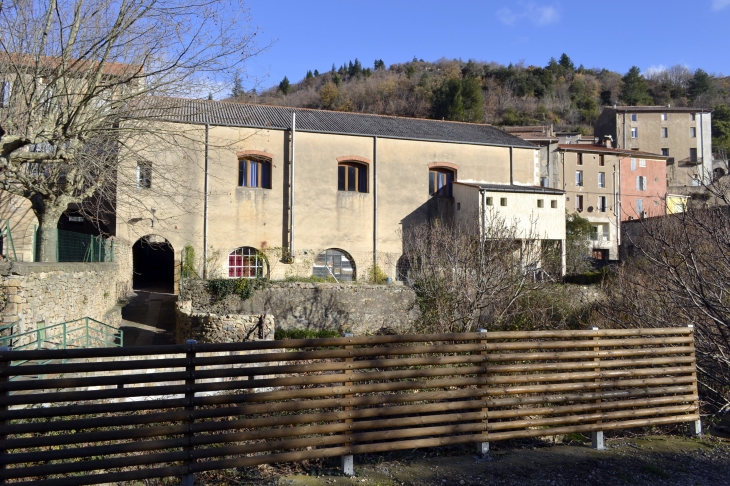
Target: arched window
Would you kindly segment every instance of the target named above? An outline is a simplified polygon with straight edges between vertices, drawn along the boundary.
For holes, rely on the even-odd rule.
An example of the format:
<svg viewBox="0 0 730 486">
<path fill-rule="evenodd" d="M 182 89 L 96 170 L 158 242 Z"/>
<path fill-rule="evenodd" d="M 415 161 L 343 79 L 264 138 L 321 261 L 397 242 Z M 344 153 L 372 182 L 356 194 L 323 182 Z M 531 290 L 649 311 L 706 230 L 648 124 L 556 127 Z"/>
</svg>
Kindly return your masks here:
<svg viewBox="0 0 730 486">
<path fill-rule="evenodd" d="M 437 196 L 452 197 L 452 184 L 455 179 L 455 172 L 454 170 L 442 167 L 433 167 L 429 169 L 429 195 Z"/>
<path fill-rule="evenodd" d="M 354 281 L 356 277 L 355 272 L 355 265 L 351 256 L 342 250 L 334 249 L 328 249 L 318 255 L 313 266 L 313 276 L 321 278 L 333 278 L 339 281 Z"/>
<path fill-rule="evenodd" d="M 341 191 L 368 193 L 368 174 L 367 165 L 361 163 L 347 161 L 349 162 L 340 162 L 338 165 L 338 190 Z"/>
<path fill-rule="evenodd" d="M 238 185 L 241 187 L 246 187 L 272 189 L 271 181 L 272 177 L 271 167 L 272 167 L 270 160 L 254 157 L 239 158 L 239 170 Z"/>
<path fill-rule="evenodd" d="M 240 247 L 230 253 L 228 259 L 228 274 L 229 278 L 262 278 L 268 273 L 267 264 L 265 258 L 257 249 L 250 247 Z"/>
</svg>

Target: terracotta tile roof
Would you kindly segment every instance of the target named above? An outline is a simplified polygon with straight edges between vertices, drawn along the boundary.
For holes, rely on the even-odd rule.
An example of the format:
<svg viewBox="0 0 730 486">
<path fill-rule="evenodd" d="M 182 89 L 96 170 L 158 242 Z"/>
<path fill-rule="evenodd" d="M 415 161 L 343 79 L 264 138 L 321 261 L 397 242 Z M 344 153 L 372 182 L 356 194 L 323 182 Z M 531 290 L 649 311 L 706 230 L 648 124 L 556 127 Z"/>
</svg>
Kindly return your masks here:
<svg viewBox="0 0 730 486">
<path fill-rule="evenodd" d="M 296 129 L 300 131 L 358 135 L 405 139 L 508 146 L 530 148 L 537 148 L 532 144 L 489 125 L 400 117 L 252 104 L 216 101 L 167 98 L 147 98 L 146 105 L 137 110 L 132 109 L 130 116 L 185 123 L 260 128 L 291 129 L 292 114 L 296 113 Z"/>
<path fill-rule="evenodd" d="M 657 154 L 634 150 L 629 150 L 613 148 L 609 148 L 602 145 L 574 144 L 558 144 L 558 150 L 565 150 L 575 152 L 589 152 L 629 156 L 641 156 L 646 158 L 667 159 L 670 157 Z"/>
</svg>

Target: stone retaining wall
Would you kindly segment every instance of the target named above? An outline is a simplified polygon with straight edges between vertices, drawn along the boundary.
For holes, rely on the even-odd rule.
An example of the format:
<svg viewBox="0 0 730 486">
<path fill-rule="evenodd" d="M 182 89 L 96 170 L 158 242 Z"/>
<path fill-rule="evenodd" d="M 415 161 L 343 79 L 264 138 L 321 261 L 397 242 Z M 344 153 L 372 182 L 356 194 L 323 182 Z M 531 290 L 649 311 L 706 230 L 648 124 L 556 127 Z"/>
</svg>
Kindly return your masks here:
<svg viewBox="0 0 730 486">
<path fill-rule="evenodd" d="M 176 344 L 182 344 L 189 339 L 193 339 L 201 343 L 227 343 L 274 339 L 274 316 L 265 314 L 251 315 L 231 314 L 219 315 L 203 312 L 192 312 L 191 301 L 177 302 L 176 315 Z"/>
<path fill-rule="evenodd" d="M 191 302 L 191 312 L 208 313 L 219 315 L 233 314 L 252 315 L 273 315 L 276 325 L 283 329 L 332 329 L 352 332 L 358 335 L 371 334 L 383 328 L 388 328 L 398 332 L 408 329 L 418 316 L 418 310 L 414 307 L 415 293 L 409 288 L 399 284 L 388 285 L 343 284 L 298 282 L 272 283 L 264 289 L 255 291 L 249 299 L 243 301 L 237 296 L 229 296 L 220 301 L 214 301 L 206 290 L 205 280 L 187 280 L 185 284 L 185 300 Z"/>
<path fill-rule="evenodd" d="M 118 263 L 51 263 L 8 262 L 0 264 L 0 295 L 3 299 L 1 315 L 3 324 L 18 323 L 13 330 L 14 335 L 39 328 L 87 316 L 116 327 L 121 324 L 121 308 L 117 304 L 119 299 L 129 286 L 131 275 L 121 274 Z"/>
</svg>

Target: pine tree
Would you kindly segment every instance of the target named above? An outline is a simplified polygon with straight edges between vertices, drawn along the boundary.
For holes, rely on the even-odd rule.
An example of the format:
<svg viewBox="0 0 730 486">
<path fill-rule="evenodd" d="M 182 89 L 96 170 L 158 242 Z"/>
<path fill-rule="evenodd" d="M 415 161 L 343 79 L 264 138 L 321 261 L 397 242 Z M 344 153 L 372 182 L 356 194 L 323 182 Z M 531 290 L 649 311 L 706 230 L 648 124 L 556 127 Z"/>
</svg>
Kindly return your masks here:
<svg viewBox="0 0 730 486">
<path fill-rule="evenodd" d="M 641 74 L 640 68 L 634 65 L 622 78 L 623 84 L 620 96 L 620 100 L 627 105 L 632 106 L 645 104 L 649 104 L 653 101 L 649 95 L 648 84 L 646 80 Z"/>
<path fill-rule="evenodd" d="M 313 75 L 311 70 L 308 70 L 306 74 L 305 79 L 308 80 L 313 78 Z"/>
<path fill-rule="evenodd" d="M 711 80 L 709 75 L 703 69 L 697 69 L 689 83 L 688 92 L 689 98 L 693 101 L 697 100 L 702 95 L 709 91 L 711 87 Z"/>
<path fill-rule="evenodd" d="M 316 68 L 314 71 L 314 77 L 316 77 L 320 75 L 319 71 Z"/>
<path fill-rule="evenodd" d="M 560 58 L 558 62 L 559 65 L 565 69 L 571 71 L 575 71 L 575 67 L 574 64 L 567 54 L 563 53 Z"/>
<path fill-rule="evenodd" d="M 231 95 L 231 97 L 236 98 L 241 96 L 245 93 L 240 76 L 237 71 L 234 76 L 233 85 Z"/>
<path fill-rule="evenodd" d="M 278 86 L 278 88 L 284 95 L 288 95 L 289 94 L 291 90 L 291 86 L 289 81 L 287 77 L 285 76 Z"/>
</svg>

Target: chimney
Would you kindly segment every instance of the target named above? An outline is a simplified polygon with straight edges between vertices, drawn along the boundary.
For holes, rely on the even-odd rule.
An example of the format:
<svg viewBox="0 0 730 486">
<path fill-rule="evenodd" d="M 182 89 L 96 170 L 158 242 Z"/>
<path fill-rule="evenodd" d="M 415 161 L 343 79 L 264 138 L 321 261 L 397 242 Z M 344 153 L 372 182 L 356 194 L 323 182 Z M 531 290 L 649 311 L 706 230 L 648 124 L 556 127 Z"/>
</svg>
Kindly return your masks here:
<svg viewBox="0 0 730 486">
<path fill-rule="evenodd" d="M 604 138 L 604 144 L 606 148 L 612 148 L 612 136 L 608 135 L 605 135 Z"/>
</svg>

